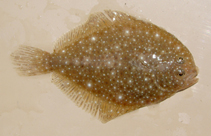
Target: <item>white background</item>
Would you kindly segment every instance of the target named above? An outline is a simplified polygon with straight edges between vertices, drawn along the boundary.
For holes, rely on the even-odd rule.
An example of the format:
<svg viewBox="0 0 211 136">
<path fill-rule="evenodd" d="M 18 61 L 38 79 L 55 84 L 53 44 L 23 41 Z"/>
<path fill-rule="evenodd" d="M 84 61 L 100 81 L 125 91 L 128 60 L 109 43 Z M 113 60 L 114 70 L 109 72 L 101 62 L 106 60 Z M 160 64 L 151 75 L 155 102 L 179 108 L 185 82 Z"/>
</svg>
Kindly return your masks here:
<svg viewBox="0 0 211 136">
<path fill-rule="evenodd" d="M 210 90 L 211 78 L 211 61 L 211 1 L 207 0 L 123 0 L 33 0 L 0 0 L 0 92 L 0 135 L 3 136 L 120 136 L 200 136 L 209 136 L 211 133 L 211 88 Z M 101 11 L 104 9 L 115 9 L 129 13 L 138 17 L 150 19 L 153 23 L 165 29 L 176 36 L 187 46 L 192 53 L 199 68 L 199 82 L 190 88 L 182 92 L 178 93 L 172 97 L 157 105 L 140 109 L 115 119 L 105 124 L 103 124 L 95 118 L 78 107 L 61 92 L 55 85 L 51 83 L 51 74 L 32 77 L 19 77 L 13 67 L 10 58 L 10 54 L 21 44 L 33 46 L 52 52 L 54 42 L 64 33 L 72 29 L 86 20 L 89 14 L 97 11 Z"/>
</svg>

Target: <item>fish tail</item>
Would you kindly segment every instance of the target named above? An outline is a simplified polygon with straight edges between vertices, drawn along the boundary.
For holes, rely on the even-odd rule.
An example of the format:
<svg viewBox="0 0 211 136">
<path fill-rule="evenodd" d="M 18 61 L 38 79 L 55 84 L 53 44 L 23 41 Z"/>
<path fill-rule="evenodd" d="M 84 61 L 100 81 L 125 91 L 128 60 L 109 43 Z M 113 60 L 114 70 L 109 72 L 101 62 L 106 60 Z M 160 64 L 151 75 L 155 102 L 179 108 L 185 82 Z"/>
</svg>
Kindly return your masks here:
<svg viewBox="0 0 211 136">
<path fill-rule="evenodd" d="M 28 46 L 20 46 L 16 51 L 11 54 L 12 60 L 15 66 L 15 67 L 20 75 L 28 76 L 32 76 L 36 75 L 45 74 L 51 72 L 53 69 L 51 63 L 52 58 L 51 54 L 47 52 L 40 49 Z"/>
</svg>

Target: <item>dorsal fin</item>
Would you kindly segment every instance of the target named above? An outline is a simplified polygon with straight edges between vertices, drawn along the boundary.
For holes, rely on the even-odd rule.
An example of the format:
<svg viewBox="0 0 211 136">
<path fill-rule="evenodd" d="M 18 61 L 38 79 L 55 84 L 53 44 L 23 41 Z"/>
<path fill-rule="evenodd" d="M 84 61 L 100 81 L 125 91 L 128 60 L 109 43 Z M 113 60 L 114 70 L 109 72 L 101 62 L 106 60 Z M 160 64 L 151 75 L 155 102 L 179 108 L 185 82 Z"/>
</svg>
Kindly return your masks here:
<svg viewBox="0 0 211 136">
<path fill-rule="evenodd" d="M 115 21 L 119 22 L 126 21 L 138 20 L 136 18 L 132 16 L 127 14 L 120 11 L 105 10 L 104 11 L 109 18 L 113 21 L 115 22 Z"/>
<path fill-rule="evenodd" d="M 63 35 L 56 43 L 54 48 L 54 52 L 58 52 L 65 47 L 70 45 L 79 39 L 88 35 L 99 30 L 109 26 L 112 25 L 112 21 L 102 12 L 98 12 L 98 13 L 91 14 L 87 21 L 83 25 L 79 26 Z"/>
<path fill-rule="evenodd" d="M 129 15 L 125 13 L 119 11 L 105 10 L 103 11 L 105 12 L 98 12 L 90 15 L 90 16 L 87 21 L 83 25 L 79 26 L 63 35 L 56 43 L 55 45 L 54 52 L 58 52 L 65 47 L 70 45 L 81 38 L 82 38 L 89 35 L 94 32 L 98 31 L 103 28 L 108 27 L 115 23 L 123 21 L 135 20 L 135 17 Z"/>
</svg>

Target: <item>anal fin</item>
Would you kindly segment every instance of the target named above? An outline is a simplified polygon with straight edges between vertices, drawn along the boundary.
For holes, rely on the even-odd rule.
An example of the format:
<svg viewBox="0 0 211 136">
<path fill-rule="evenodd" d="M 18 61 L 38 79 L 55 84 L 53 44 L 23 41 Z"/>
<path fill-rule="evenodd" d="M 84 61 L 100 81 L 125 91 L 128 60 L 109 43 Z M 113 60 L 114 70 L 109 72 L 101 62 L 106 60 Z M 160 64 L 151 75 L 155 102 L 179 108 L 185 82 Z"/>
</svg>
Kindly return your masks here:
<svg viewBox="0 0 211 136">
<path fill-rule="evenodd" d="M 53 77 L 52 82 L 64 92 L 72 101 L 76 103 L 77 106 L 81 107 L 86 111 L 90 113 L 94 116 L 98 116 L 99 120 L 103 123 L 105 123 L 119 116 L 134 110 L 137 109 L 138 109 L 138 107 L 128 106 L 121 106 L 110 103 L 107 102 L 102 100 L 98 97 L 84 89 L 81 89 L 81 88 L 77 86 L 78 85 L 67 78 L 60 74 L 56 72 L 53 72 Z"/>
</svg>

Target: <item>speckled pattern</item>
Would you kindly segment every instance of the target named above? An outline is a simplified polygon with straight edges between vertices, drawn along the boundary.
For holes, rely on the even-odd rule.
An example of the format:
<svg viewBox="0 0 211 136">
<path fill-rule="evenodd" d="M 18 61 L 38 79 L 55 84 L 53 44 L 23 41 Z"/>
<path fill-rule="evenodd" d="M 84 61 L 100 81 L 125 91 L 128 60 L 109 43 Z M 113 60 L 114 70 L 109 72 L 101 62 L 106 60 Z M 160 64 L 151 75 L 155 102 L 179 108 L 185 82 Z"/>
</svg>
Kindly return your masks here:
<svg viewBox="0 0 211 136">
<path fill-rule="evenodd" d="M 92 14 L 86 23 L 71 31 L 66 34 L 59 39 L 52 54 L 33 47 L 21 46 L 17 51 L 12 54 L 13 59 L 21 75 L 35 75 L 53 72 L 53 82 L 71 98 L 78 106 L 82 107 L 93 115 L 98 115 L 101 122 L 106 122 L 116 117 L 139 108 L 152 104 L 158 103 L 168 98 L 177 92 L 189 87 L 196 83 L 199 80 L 196 78 L 198 71 L 191 54 L 187 48 L 176 38 L 171 34 L 166 31 L 147 21 L 139 20 L 134 17 L 118 11 L 104 10 L 106 11 Z"/>
</svg>

